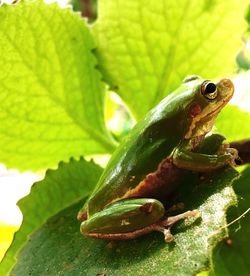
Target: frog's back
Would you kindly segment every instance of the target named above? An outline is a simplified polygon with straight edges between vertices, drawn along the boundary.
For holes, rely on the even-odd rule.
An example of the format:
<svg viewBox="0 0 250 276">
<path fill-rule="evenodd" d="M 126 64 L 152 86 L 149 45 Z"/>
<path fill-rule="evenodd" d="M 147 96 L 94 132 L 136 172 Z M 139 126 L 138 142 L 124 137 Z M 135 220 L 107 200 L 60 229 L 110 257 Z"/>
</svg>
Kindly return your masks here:
<svg viewBox="0 0 250 276">
<path fill-rule="evenodd" d="M 130 190 L 134 189 L 148 174 L 156 171 L 159 164 L 163 159 L 167 158 L 173 149 L 179 143 L 183 136 L 185 131 L 185 106 L 188 102 L 178 89 L 177 92 L 166 98 L 156 107 L 147 114 L 144 119 L 135 126 L 119 146 L 113 155 L 101 177 L 94 192 L 87 202 L 88 211 L 90 215 L 103 208 L 108 204 L 121 198 Z M 179 94 L 180 99 L 176 100 Z"/>
</svg>

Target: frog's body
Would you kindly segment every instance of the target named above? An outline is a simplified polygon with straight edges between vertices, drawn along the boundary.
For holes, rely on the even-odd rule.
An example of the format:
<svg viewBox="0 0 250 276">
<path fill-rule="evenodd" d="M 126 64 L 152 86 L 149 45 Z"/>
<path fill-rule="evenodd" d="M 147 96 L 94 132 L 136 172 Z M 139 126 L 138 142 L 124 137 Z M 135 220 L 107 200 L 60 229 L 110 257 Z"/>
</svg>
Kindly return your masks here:
<svg viewBox="0 0 250 276">
<path fill-rule="evenodd" d="M 190 81 L 186 82 L 178 89 L 164 100 L 146 115 L 144 119 L 137 124 L 121 144 L 113 155 L 100 179 L 96 188 L 78 215 L 79 220 L 86 220 L 82 223 L 81 230 L 83 234 L 99 238 L 120 239 L 132 238 L 156 230 L 164 231 L 169 240 L 168 229 L 173 223 L 165 223 L 171 218 L 163 219 L 165 210 L 162 204 L 158 199 L 167 198 L 176 188 L 176 183 L 182 169 L 198 171 L 211 171 L 226 165 L 234 159 L 235 152 L 227 150 L 219 155 L 207 155 L 194 152 L 204 139 L 206 133 L 210 131 L 218 113 L 233 95 L 233 86 L 230 80 L 222 79 L 215 87 L 197 77 Z M 187 212 L 182 217 L 197 215 L 197 212 Z M 209 91 L 201 91 L 204 87 L 210 85 Z"/>
</svg>

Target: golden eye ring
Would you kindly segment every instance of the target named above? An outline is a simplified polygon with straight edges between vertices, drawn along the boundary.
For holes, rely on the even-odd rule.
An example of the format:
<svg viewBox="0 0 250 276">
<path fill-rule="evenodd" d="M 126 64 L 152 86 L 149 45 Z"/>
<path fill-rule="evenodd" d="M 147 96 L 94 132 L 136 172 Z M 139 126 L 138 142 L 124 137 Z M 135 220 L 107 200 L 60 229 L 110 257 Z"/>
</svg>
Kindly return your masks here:
<svg viewBox="0 0 250 276">
<path fill-rule="evenodd" d="M 202 95 L 204 95 L 207 99 L 212 100 L 214 100 L 217 96 L 218 92 L 217 94 L 217 87 L 214 83 L 209 81 L 206 81 L 202 83 L 201 87 L 201 91 Z"/>
</svg>

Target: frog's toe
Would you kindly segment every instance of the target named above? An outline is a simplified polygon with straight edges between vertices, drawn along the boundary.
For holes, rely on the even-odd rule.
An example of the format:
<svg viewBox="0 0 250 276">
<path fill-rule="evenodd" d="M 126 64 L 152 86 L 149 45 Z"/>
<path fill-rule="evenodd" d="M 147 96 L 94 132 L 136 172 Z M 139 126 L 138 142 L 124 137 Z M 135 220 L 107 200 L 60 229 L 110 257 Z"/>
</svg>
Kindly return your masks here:
<svg viewBox="0 0 250 276">
<path fill-rule="evenodd" d="M 169 243 L 173 241 L 174 239 L 174 237 L 171 233 L 170 228 L 165 228 L 163 232 L 165 238 L 164 238 L 166 243 Z"/>
<path fill-rule="evenodd" d="M 172 235 L 170 230 L 173 225 L 180 220 L 183 219 L 192 217 L 195 218 L 195 219 L 200 217 L 200 212 L 197 210 L 191 210 L 193 211 L 188 211 L 178 215 L 174 216 L 167 217 L 167 218 L 159 222 L 157 226 L 156 225 L 155 230 L 163 233 L 165 238 L 165 241 L 168 243 L 173 241 L 174 240 L 174 236 Z"/>
</svg>

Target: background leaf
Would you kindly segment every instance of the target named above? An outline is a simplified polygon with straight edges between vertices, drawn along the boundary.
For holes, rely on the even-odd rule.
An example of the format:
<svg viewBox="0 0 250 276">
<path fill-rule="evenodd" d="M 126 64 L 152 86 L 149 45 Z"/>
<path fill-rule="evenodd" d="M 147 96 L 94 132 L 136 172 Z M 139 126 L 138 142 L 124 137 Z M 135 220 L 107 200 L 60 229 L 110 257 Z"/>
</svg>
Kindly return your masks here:
<svg viewBox="0 0 250 276">
<path fill-rule="evenodd" d="M 234 71 L 236 54 L 241 45 L 241 38 L 246 26 L 244 20 L 243 13 L 249 1 L 243 0 L 231 0 L 227 1 L 213 0 L 195 0 L 175 1 L 161 0 L 157 1 L 151 0 L 129 0 L 125 1 L 113 0 L 100 0 L 98 19 L 94 29 L 98 44 L 97 53 L 101 69 L 107 81 L 116 88 L 118 93 L 125 101 L 131 109 L 136 118 L 142 117 L 148 110 L 154 106 L 167 94 L 175 89 L 186 75 L 197 74 L 209 79 L 230 74 Z"/>
<path fill-rule="evenodd" d="M 250 213 L 247 213 L 245 217 L 243 217 L 237 222 L 230 226 L 229 239 L 227 239 L 223 242 L 218 245 L 214 253 L 214 262 L 215 266 L 214 271 L 214 275 L 232 276 L 233 275 L 249 275 L 250 267 L 249 251 L 250 239 Z M 237 208 L 231 208 L 228 214 L 228 221 L 230 222 L 242 215 L 245 211 L 249 209 L 250 205 L 250 188 L 249 184 L 250 174 L 250 165 L 242 173 L 241 178 L 234 182 L 234 189 L 238 196 L 238 203 Z"/>
<path fill-rule="evenodd" d="M 36 169 L 54 166 L 61 160 L 66 160 L 73 155 L 77 157 L 83 154 L 103 153 L 112 152 L 115 146 L 105 127 L 103 114 L 104 86 L 100 80 L 100 76 L 95 68 L 96 61 L 91 51 L 95 46 L 89 30 L 83 20 L 78 14 L 74 14 L 70 9 L 61 9 L 55 4 L 47 5 L 40 1 L 22 1 L 16 5 L 0 6 L 0 66 L 2 70 L 0 78 L 0 161 L 11 167 L 16 167 L 20 169 Z"/>
<path fill-rule="evenodd" d="M 227 141 L 232 141 L 239 140 L 247 138 L 250 138 L 250 113 L 244 111 L 239 108 L 239 107 L 231 105 L 227 105 L 221 112 L 216 120 L 216 130 L 223 134 L 226 137 Z"/>
<path fill-rule="evenodd" d="M 190 185 L 195 178 L 193 174 L 186 178 L 180 199 L 187 209 L 199 208 L 203 219 L 195 221 L 191 219 L 183 222 L 174 227 L 175 243 L 169 244 L 164 243 L 163 235 L 159 233 L 153 233 L 131 241 L 110 242 L 85 238 L 79 233 L 79 223 L 75 219 L 75 215 L 81 206 L 78 204 L 66 209 L 58 214 L 36 232 L 31 235 L 29 241 L 18 256 L 18 262 L 11 274 L 18 275 L 41 275 L 46 271 L 46 275 L 70 274 L 95 275 L 102 273 L 109 275 L 186 275 L 193 275 L 200 271 L 209 269 L 211 252 L 216 243 L 226 235 L 226 230 L 219 230 L 225 223 L 225 211 L 228 206 L 235 203 L 235 196 L 230 184 L 237 174 L 234 169 L 228 168 L 215 173 L 212 177 L 205 177 L 206 181 L 202 182 L 198 181 L 195 186 Z"/>
<path fill-rule="evenodd" d="M 41 181 L 34 184 L 29 195 L 18 202 L 18 204 L 24 216 L 23 222 L 20 229 L 16 234 L 13 242 L 0 266 L 0 275 L 5 275 L 14 264 L 15 262 L 15 256 L 18 250 L 27 242 L 27 238 L 29 234 L 46 222 L 46 220 L 63 209 L 85 197 L 91 192 L 97 182 L 102 171 L 101 168 L 92 162 L 87 162 L 82 158 L 78 161 L 71 159 L 69 163 L 60 163 L 57 170 L 48 170 L 44 179 Z M 76 215 L 75 213 L 71 219 L 76 220 Z"/>
</svg>

